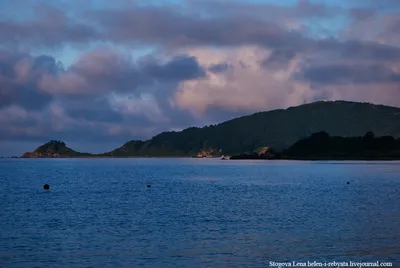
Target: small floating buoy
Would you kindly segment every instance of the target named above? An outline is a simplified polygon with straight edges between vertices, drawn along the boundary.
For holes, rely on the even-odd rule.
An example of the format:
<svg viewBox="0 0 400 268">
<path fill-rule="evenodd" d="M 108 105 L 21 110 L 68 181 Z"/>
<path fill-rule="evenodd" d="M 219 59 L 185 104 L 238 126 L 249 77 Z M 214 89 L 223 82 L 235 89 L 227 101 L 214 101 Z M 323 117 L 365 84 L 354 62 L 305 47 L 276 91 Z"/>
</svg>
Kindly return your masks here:
<svg viewBox="0 0 400 268">
<path fill-rule="evenodd" d="M 50 186 L 48 184 L 44 184 L 43 189 L 48 190 L 49 190 Z"/>
<path fill-rule="evenodd" d="M 146 188 L 150 188 L 152 186 L 150 184 L 146 184 Z"/>
<path fill-rule="evenodd" d="M 347 182 L 347 184 L 350 184 L 350 182 Z"/>
</svg>

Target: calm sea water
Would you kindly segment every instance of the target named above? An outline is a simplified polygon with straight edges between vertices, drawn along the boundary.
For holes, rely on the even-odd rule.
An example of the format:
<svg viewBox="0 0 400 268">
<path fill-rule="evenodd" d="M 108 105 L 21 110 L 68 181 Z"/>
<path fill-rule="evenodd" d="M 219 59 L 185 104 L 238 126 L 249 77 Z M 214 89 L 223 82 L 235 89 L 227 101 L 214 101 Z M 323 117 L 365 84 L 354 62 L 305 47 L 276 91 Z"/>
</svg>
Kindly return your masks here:
<svg viewBox="0 0 400 268">
<path fill-rule="evenodd" d="M 400 264 L 400 162 L 349 162 L 225 161 L 213 159 L 0 159 L 0 267 L 236 267 L 268 267 L 270 261 L 385 261 Z M 50 192 L 42 189 L 45 183 L 51 184 Z"/>
</svg>

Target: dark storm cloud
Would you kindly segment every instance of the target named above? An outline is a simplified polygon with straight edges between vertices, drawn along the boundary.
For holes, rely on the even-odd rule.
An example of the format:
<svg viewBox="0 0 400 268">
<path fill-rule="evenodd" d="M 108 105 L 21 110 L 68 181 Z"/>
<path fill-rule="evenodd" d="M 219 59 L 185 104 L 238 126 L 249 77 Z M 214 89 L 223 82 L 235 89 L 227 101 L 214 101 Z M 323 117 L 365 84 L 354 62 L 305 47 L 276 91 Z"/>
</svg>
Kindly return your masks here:
<svg viewBox="0 0 400 268">
<path fill-rule="evenodd" d="M 294 32 L 287 31 L 276 24 L 276 20 L 287 17 L 291 18 L 324 17 L 336 14 L 333 8 L 322 4 L 317 4 L 304 0 L 300 0 L 295 7 L 285 7 L 269 4 L 256 4 L 227 1 L 198 1 L 188 2 L 187 10 L 177 6 L 168 7 L 164 6 L 160 7 L 153 6 L 145 7 L 135 4 L 117 9 L 106 9 L 93 11 L 83 10 L 74 15 L 67 13 L 53 5 L 43 4 L 39 10 L 34 10 L 35 14 L 34 18 L 22 20 L 0 20 L 0 38 L 2 45 L 6 44 L 16 46 L 54 47 L 69 44 L 85 44 L 95 41 L 109 41 L 117 43 L 179 46 L 184 45 L 216 45 L 225 46 L 247 44 L 258 44 L 269 47 L 292 46 L 295 40 L 298 46 L 302 39 L 302 35 Z M 201 11 L 208 13 L 209 17 L 200 16 Z M 193 12 L 200 12 L 195 16 Z"/>
<path fill-rule="evenodd" d="M 143 72 L 150 76 L 158 80 L 173 81 L 179 81 L 193 79 L 201 77 L 205 75 L 205 70 L 200 66 L 195 57 L 182 55 L 175 57 L 166 63 L 162 64 L 153 61 L 148 63 L 143 66 Z"/>
<path fill-rule="evenodd" d="M 43 57 L 33 57 L 28 55 L 16 53 L 9 53 L 4 51 L 0 51 L 0 109 L 12 105 L 18 105 L 28 110 L 36 110 L 44 108 L 52 99 L 51 94 L 39 90 L 38 84 L 42 74 L 47 74 L 52 72 L 57 69 L 56 63 L 53 58 L 47 56 Z"/>
<path fill-rule="evenodd" d="M 1 125 L 0 140 L 19 141 L 19 140 L 28 141 L 35 141 L 40 140 L 44 141 L 53 139 L 60 140 L 67 140 L 93 142 L 97 142 L 113 140 L 128 141 L 133 137 L 140 138 L 147 138 L 169 128 L 164 124 L 155 125 L 151 120 L 142 115 L 132 115 L 121 120 L 121 115 L 116 115 L 117 118 L 114 117 L 115 121 L 107 118 L 115 115 L 105 115 L 110 110 L 104 109 L 98 109 L 96 114 L 84 109 L 76 113 L 76 117 L 70 117 L 78 108 L 66 109 L 67 117 L 54 115 L 51 110 L 43 111 L 39 117 L 38 114 L 31 116 L 16 116 L 9 113 L 9 117 L 5 122 L 0 116 Z M 95 104 L 88 104 L 90 108 Z M 115 127 L 117 131 L 112 131 Z"/>
<path fill-rule="evenodd" d="M 134 92 L 140 87 L 151 87 L 155 82 L 164 83 L 177 83 L 186 80 L 194 79 L 205 75 L 205 72 L 198 62 L 196 58 L 191 56 L 178 56 L 164 62 L 152 57 L 134 62 L 127 57 L 111 50 L 98 49 L 90 53 L 81 56 L 79 60 L 68 69 L 55 75 L 50 75 L 46 76 L 41 85 L 45 91 L 69 95 L 82 95 L 99 94 L 115 92 L 120 92 L 130 93 Z"/>
<path fill-rule="evenodd" d="M 364 60 L 373 60 L 392 61 L 396 61 L 400 59 L 400 48 L 388 45 L 365 41 L 353 40 L 343 42 L 339 42 L 338 40 L 331 38 L 332 39 L 319 40 L 315 41 L 313 45 L 309 48 L 313 48 L 315 52 L 324 52 L 324 51 L 337 53 L 337 54 L 345 59 Z"/>
<path fill-rule="evenodd" d="M 291 50 L 278 49 L 273 51 L 272 51 L 271 55 L 266 59 L 260 62 L 262 67 L 269 68 L 283 68 L 287 67 L 291 60 L 296 56 L 296 52 Z"/>
<path fill-rule="evenodd" d="M 290 30 L 280 25 L 278 21 L 264 17 L 251 16 L 244 11 L 236 10 L 224 11 L 220 17 L 205 17 L 195 16 L 167 8 L 138 8 L 121 11 L 105 11 L 95 15 L 95 20 L 104 26 L 104 32 L 109 40 L 125 43 L 154 44 L 171 47 L 188 46 L 237 46 L 249 44 L 254 44 L 289 54 L 300 52 L 337 51 L 345 57 L 391 59 L 400 57 L 399 48 L 377 43 L 354 40 L 343 42 L 337 38 L 321 39 L 314 39 L 299 30 Z M 305 1 L 299 3 L 297 9 L 302 10 L 310 16 L 321 8 Z M 370 9 L 359 9 L 349 11 L 353 16 L 359 19 L 366 18 L 372 15 Z"/>
<path fill-rule="evenodd" d="M 141 85 L 145 85 L 149 82 L 147 78 L 141 75 L 139 68 L 128 58 L 112 50 L 98 49 L 83 55 L 67 70 L 58 77 L 55 77 L 56 81 L 64 93 L 83 93 L 87 92 L 92 93 L 108 91 L 130 91 Z M 70 86 L 73 81 L 81 85 L 80 91 L 76 91 L 76 86 L 72 87 Z"/>
<path fill-rule="evenodd" d="M 73 18 L 68 17 L 64 11 L 49 5 L 43 5 L 33 10 L 35 14 L 34 18 L 20 21 L 16 20 L 12 20 L 0 19 L 0 36 L 1 44 L 4 45 L 20 46 L 29 49 L 33 46 L 38 47 L 57 47 L 63 45 L 66 43 L 80 43 L 89 42 L 101 38 L 98 32 L 94 27 L 90 26 L 86 23 L 81 22 Z"/>
<path fill-rule="evenodd" d="M 0 21 L 0 39 L 3 45 L 10 42 L 15 45 L 44 46 L 57 46 L 67 44 L 87 44 L 93 41 L 110 41 L 118 44 L 133 45 L 155 45 L 171 47 L 188 46 L 192 45 L 232 46 L 251 44 L 255 44 L 269 48 L 295 52 L 308 51 L 316 49 L 343 49 L 343 56 L 363 56 L 368 52 L 372 58 L 374 53 L 381 54 L 386 50 L 388 55 L 398 53 L 378 45 L 358 43 L 342 44 L 338 39 L 326 40 L 315 40 L 306 36 L 299 30 L 289 30 L 281 24 L 282 18 L 296 18 L 329 17 L 334 7 L 303 0 L 293 7 L 285 7 L 267 4 L 256 4 L 222 1 L 218 2 L 206 1 L 189 2 L 188 11 L 178 7 L 155 6 L 145 7 L 134 5 L 121 9 L 98 10 L 85 13 L 85 19 L 77 19 L 83 17 L 64 14 L 61 10 L 54 8 L 44 8 L 34 20 L 17 21 L 13 20 L 5 21 Z M 354 18 L 365 19 L 374 11 L 370 8 L 354 8 L 349 11 Z M 194 15 L 195 7 L 210 12 L 210 16 Z"/>
<path fill-rule="evenodd" d="M 0 20 L 0 38 L 2 45 L 9 45 L 45 47 L 59 46 L 68 43 L 87 43 L 91 41 L 107 40 L 119 42 L 148 44 L 163 43 L 172 45 L 191 44 L 208 44 L 212 43 L 224 45 L 262 40 L 262 36 L 275 35 L 279 29 L 274 24 L 245 19 L 204 19 L 188 16 L 168 8 L 144 8 L 136 7 L 126 10 L 120 10 L 93 12 L 93 19 L 91 25 L 96 24 L 96 28 L 86 23 L 80 22 L 73 18 L 69 18 L 60 11 L 56 9 L 46 12 L 39 13 L 35 19 L 21 21 L 11 20 Z M 229 32 L 232 28 L 236 28 L 235 35 Z M 251 29 L 255 27 L 260 28 L 253 33 Z M 101 31 L 95 28 L 103 29 Z"/>
<path fill-rule="evenodd" d="M 209 67 L 208 70 L 214 73 L 222 73 L 226 71 L 230 68 L 233 68 L 226 63 L 221 63 L 219 64 L 214 64 Z"/>
<path fill-rule="evenodd" d="M 96 50 L 80 57 L 75 64 L 66 69 L 51 56 L 42 55 L 35 57 L 23 54 L 0 52 L 0 121 L 2 128 L 0 138 L 4 140 L 33 139 L 54 139 L 54 134 L 60 139 L 72 139 L 83 136 L 89 139 L 104 140 L 110 137 L 117 136 L 119 140 L 124 136 L 127 140 L 134 135 L 138 137 L 148 137 L 171 127 L 180 127 L 182 122 L 188 123 L 194 119 L 186 113 L 179 112 L 168 104 L 168 100 L 174 93 L 179 82 L 204 76 L 205 72 L 195 57 L 182 55 L 163 61 L 153 58 L 134 62 L 128 57 L 110 50 Z M 168 120 L 157 120 L 157 112 L 150 111 L 158 107 L 147 106 L 140 107 L 140 94 L 150 92 L 153 86 L 155 103 L 161 107 L 163 115 L 173 119 L 175 123 Z M 127 107 L 112 104 L 112 93 L 122 98 Z M 132 101 L 123 95 L 133 95 Z M 26 113 L 26 110 L 34 110 L 34 113 Z M 11 104 L 20 108 L 12 108 Z"/>
<path fill-rule="evenodd" d="M 194 79 L 205 75 L 205 70 L 200 66 L 195 57 L 182 55 L 173 58 L 167 61 L 161 61 L 155 58 L 134 62 L 127 57 L 110 50 L 103 50 L 99 49 L 81 56 L 70 68 L 66 69 L 51 56 L 43 55 L 35 57 L 29 55 L 0 51 L 0 108 L 13 104 L 30 109 L 39 108 L 46 104 L 54 97 L 66 97 L 62 95 L 79 96 L 82 103 L 93 102 L 99 107 L 107 108 L 106 102 L 97 103 L 98 99 L 88 99 L 91 94 L 107 94 L 114 92 L 134 93 L 138 87 L 152 86 L 154 82 L 175 84 L 185 80 Z"/>
<path fill-rule="evenodd" d="M 43 73 L 52 74 L 54 75 L 60 72 L 63 68 L 62 63 L 55 60 L 55 58 L 49 55 L 42 55 L 35 57 L 32 66 L 32 70 L 39 73 Z"/>
<path fill-rule="evenodd" d="M 39 110 L 45 108 L 49 104 L 53 97 L 49 94 L 41 92 L 36 87 L 31 84 L 27 84 L 25 85 L 14 85 L 8 88 L 9 94 L 9 101 L 2 107 L 12 104 L 18 105 L 28 110 Z M 5 88 L 7 92 L 7 85 Z"/>
<path fill-rule="evenodd" d="M 105 12 L 96 15 L 96 19 L 104 26 L 107 39 L 114 40 L 120 42 L 167 45 L 169 46 L 206 45 L 226 46 L 250 44 L 257 44 L 269 47 L 295 46 L 294 41 L 299 45 L 300 42 L 304 42 L 303 37 L 299 33 L 286 31 L 271 21 L 247 16 L 230 16 L 214 18 L 202 18 L 197 16 L 185 15 L 180 12 L 168 9 L 158 8 L 137 8 L 132 10 L 122 11 L 113 11 Z"/>
<path fill-rule="evenodd" d="M 303 71 L 304 78 L 312 82 L 328 85 L 326 84 L 365 84 L 388 83 L 400 83 L 400 73 L 396 73 L 389 69 L 384 66 L 378 65 L 329 65 L 325 66 L 314 66 Z"/>
<path fill-rule="evenodd" d="M 105 122 L 122 123 L 124 119 L 122 115 L 117 111 L 112 108 L 108 100 L 104 98 L 88 97 L 87 100 L 80 99 L 78 100 L 64 100 L 63 105 L 67 115 L 72 118 L 76 120 L 83 120 L 95 122 Z"/>
<path fill-rule="evenodd" d="M 79 13 L 72 15 L 49 5 L 42 5 L 40 12 L 36 11 L 36 19 L 16 20 L 0 20 L 0 36 L 1 44 L 11 43 L 18 46 L 31 46 L 35 47 L 58 46 L 66 44 L 87 44 L 93 41 L 109 41 L 117 44 L 132 45 L 155 45 L 171 47 L 188 46 L 192 45 L 233 46 L 249 44 L 255 44 L 274 49 L 284 49 L 296 52 L 333 46 L 338 46 L 327 40 L 317 41 L 304 35 L 300 30 L 291 30 L 284 26 L 284 20 L 316 17 L 325 18 L 348 12 L 355 18 L 364 19 L 370 16 L 374 10 L 370 7 L 358 7 L 344 13 L 345 9 L 326 4 L 316 3 L 304 0 L 299 0 L 295 6 L 290 7 L 268 4 L 245 3 L 238 1 L 193 1 L 185 2 L 187 9 L 177 6 L 142 6 L 132 3 L 121 8 L 93 10 L 83 10 Z M 385 5 L 394 7 L 399 4 L 386 0 Z M 206 12 L 207 16 L 201 16 L 202 12 Z"/>
</svg>

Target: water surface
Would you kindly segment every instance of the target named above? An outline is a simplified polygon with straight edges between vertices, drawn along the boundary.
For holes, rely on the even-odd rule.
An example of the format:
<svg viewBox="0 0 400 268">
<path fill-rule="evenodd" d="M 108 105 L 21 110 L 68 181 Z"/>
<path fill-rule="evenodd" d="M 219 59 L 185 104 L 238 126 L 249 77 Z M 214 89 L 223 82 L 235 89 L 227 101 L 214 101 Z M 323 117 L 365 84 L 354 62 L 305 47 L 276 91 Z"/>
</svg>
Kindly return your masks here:
<svg viewBox="0 0 400 268">
<path fill-rule="evenodd" d="M 216 159 L 0 159 L 0 267 L 241 267 L 268 267 L 269 261 L 389 261 L 400 264 L 400 162 L 307 162 L 285 161 L 224 161 Z M 44 183 L 50 184 L 50 191 L 43 191 Z"/>
</svg>

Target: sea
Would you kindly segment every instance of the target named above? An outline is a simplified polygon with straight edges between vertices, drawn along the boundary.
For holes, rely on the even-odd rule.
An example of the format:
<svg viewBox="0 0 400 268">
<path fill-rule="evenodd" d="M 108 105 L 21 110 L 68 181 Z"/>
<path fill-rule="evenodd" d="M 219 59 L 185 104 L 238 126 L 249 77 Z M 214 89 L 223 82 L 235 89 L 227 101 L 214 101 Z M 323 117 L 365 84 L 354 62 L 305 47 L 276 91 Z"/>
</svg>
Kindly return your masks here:
<svg viewBox="0 0 400 268">
<path fill-rule="evenodd" d="M 336 161 L 287 161 L 155 158 L 105 159 L 0 159 L 0 267 L 14 268 L 21 267 L 200 267 L 322 267 L 348 267 L 373 263 L 390 267 L 400 267 L 400 162 Z M 44 190 L 43 184 L 49 184 L 50 190 Z"/>
</svg>

